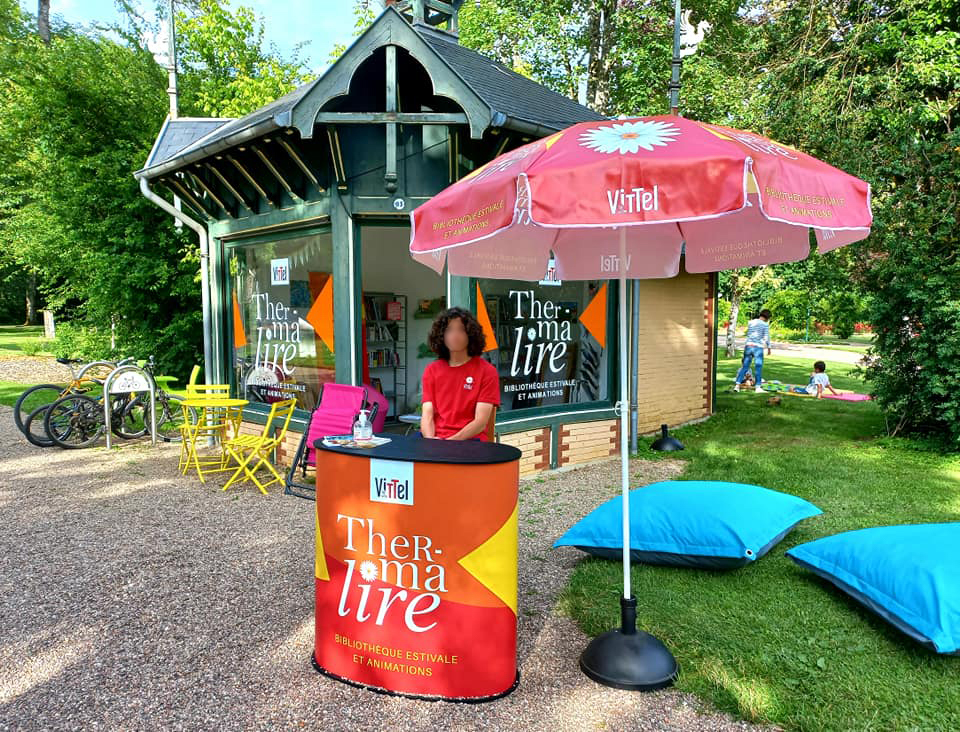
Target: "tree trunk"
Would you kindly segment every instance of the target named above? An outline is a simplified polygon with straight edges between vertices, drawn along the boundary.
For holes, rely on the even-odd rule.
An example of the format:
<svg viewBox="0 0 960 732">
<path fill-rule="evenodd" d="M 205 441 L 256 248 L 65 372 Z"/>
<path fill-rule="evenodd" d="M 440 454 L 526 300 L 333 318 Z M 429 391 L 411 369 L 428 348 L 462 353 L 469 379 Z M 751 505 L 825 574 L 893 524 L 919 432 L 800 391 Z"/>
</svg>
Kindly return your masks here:
<svg viewBox="0 0 960 732">
<path fill-rule="evenodd" d="M 25 320 L 24 325 L 27 326 L 35 324 L 37 315 L 36 304 L 37 289 L 36 282 L 36 273 L 31 271 L 28 276 L 25 293 Z"/>
<path fill-rule="evenodd" d="M 610 80 L 613 61 L 613 45 L 615 38 L 615 15 L 617 8 L 617 0 L 604 0 L 597 5 L 591 3 L 591 9 L 588 17 L 587 46 L 588 53 L 586 95 L 587 105 L 596 111 L 605 113 L 610 102 Z"/>
<path fill-rule="evenodd" d="M 730 318 L 727 329 L 726 336 L 726 354 L 727 358 L 731 358 L 735 357 L 737 352 L 735 340 L 736 328 L 739 312 L 739 305 L 740 295 L 738 287 L 734 286 L 731 293 L 731 303 Z"/>
<path fill-rule="evenodd" d="M 50 10 L 50 0 L 38 0 L 38 8 L 37 21 L 38 35 L 45 44 L 49 44 L 51 39 L 50 24 L 49 20 Z"/>
</svg>

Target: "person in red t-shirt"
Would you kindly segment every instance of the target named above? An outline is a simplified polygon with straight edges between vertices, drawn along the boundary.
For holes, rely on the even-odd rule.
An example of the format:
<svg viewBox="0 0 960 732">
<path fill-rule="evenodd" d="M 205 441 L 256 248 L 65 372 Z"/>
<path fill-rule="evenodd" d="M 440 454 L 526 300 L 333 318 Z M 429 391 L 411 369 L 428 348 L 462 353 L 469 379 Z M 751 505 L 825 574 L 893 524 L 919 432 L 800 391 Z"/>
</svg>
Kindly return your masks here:
<svg viewBox="0 0 960 732">
<path fill-rule="evenodd" d="M 486 427 L 495 407 L 500 404 L 499 376 L 494 366 L 481 357 L 485 347 L 485 337 L 481 326 L 470 311 L 454 307 L 441 312 L 434 321 L 427 342 L 439 358 L 427 366 L 422 376 L 423 394 L 421 432 L 424 437 L 457 440 L 477 439 L 487 441 Z"/>
</svg>

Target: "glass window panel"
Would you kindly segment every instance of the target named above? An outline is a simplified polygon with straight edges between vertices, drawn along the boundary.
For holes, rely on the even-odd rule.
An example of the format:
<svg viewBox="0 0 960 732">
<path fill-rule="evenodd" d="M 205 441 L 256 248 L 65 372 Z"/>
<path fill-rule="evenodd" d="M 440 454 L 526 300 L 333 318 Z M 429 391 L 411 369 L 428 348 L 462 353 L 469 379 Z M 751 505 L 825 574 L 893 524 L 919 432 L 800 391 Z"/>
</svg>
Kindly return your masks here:
<svg viewBox="0 0 960 732">
<path fill-rule="evenodd" d="M 232 289 L 234 330 L 232 334 L 235 372 L 239 392 L 252 402 L 270 403 L 292 397 L 297 399 L 299 408 L 310 410 L 316 406 L 320 385 L 335 380 L 333 344 L 334 305 L 332 271 L 332 242 L 330 234 L 316 234 L 232 249 L 229 264 Z"/>
</svg>

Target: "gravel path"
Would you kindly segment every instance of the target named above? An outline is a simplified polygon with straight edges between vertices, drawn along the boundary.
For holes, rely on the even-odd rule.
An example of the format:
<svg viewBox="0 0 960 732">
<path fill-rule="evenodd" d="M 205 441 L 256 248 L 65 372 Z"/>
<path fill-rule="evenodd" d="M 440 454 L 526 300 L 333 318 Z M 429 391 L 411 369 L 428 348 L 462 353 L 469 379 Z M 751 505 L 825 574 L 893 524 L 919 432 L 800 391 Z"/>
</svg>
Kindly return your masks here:
<svg viewBox="0 0 960 732">
<path fill-rule="evenodd" d="M 0 381 L 12 381 L 26 384 L 43 383 L 68 383 L 71 377 L 71 372 L 69 368 L 56 362 L 52 357 L 32 357 L 0 351 Z"/>
<path fill-rule="evenodd" d="M 772 358 L 779 356 L 793 358 L 809 359 L 811 363 L 816 360 L 832 361 L 856 366 L 861 362 L 865 354 L 861 352 L 819 347 L 815 345 L 779 342 L 773 341 L 772 346 Z M 717 340 L 717 346 L 722 359 L 725 355 L 726 341 L 725 334 L 720 334 Z M 745 346 L 744 338 L 738 338 L 736 342 L 738 354 L 742 354 Z"/>
<path fill-rule="evenodd" d="M 694 698 L 672 690 L 642 695 L 597 686 L 578 671 L 577 658 L 587 640 L 571 621 L 554 611 L 556 597 L 580 556 L 574 549 L 552 550 L 549 543 L 575 520 L 615 492 L 619 472 L 615 460 L 521 484 L 519 649 L 522 681 L 514 694 L 489 704 L 465 705 L 407 700 L 356 689 L 318 675 L 310 665 L 313 637 L 313 503 L 276 494 L 264 498 L 251 487 L 225 493 L 176 474 L 177 447 L 129 443 L 109 454 L 102 448 L 79 452 L 32 448 L 15 432 L 9 407 L 0 407 L 0 729 L 21 730 L 280 730 L 305 728 L 329 730 L 589 730 L 744 730 L 752 726 L 704 709 Z M 676 475 L 679 463 L 636 463 L 631 468 L 638 483 Z"/>
</svg>

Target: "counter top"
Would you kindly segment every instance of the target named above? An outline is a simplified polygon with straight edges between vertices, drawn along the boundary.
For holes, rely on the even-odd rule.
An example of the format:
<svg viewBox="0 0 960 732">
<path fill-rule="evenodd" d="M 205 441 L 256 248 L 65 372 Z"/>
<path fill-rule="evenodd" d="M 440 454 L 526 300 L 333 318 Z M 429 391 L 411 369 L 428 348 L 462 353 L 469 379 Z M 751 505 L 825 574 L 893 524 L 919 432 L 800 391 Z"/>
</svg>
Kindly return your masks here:
<svg viewBox="0 0 960 732">
<path fill-rule="evenodd" d="M 315 449 L 369 458 L 415 462 L 465 464 L 491 464 L 508 462 L 519 459 L 522 454 L 520 450 L 512 446 L 474 440 L 458 441 L 424 438 L 418 435 L 405 436 L 390 434 L 391 442 L 372 448 L 353 448 L 325 445 L 321 439 L 314 441 Z"/>
</svg>

